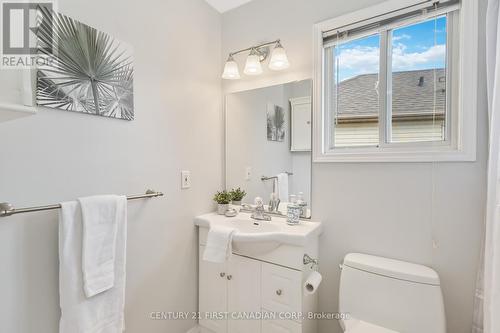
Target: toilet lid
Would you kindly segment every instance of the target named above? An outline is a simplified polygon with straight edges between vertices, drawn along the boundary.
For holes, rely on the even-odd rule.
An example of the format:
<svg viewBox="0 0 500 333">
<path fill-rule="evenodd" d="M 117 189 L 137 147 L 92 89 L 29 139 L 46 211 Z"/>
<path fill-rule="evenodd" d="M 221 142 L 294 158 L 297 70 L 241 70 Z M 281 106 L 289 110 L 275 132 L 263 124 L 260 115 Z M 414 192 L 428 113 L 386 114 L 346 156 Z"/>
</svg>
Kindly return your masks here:
<svg viewBox="0 0 500 333">
<path fill-rule="evenodd" d="M 367 322 L 355 319 L 343 320 L 342 326 L 345 327 L 345 333 L 399 333 L 399 332 L 386 328 Z"/>
</svg>

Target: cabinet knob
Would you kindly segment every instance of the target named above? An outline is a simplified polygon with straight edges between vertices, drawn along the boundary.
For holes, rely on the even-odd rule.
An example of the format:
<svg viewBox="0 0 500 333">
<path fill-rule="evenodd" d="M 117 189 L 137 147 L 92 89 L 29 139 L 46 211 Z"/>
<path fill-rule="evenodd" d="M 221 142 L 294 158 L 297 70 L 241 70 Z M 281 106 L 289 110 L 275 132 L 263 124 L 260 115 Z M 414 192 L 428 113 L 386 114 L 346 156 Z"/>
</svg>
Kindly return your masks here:
<svg viewBox="0 0 500 333">
<path fill-rule="evenodd" d="M 227 280 L 231 280 L 232 279 L 232 275 L 227 275 Z"/>
<path fill-rule="evenodd" d="M 222 273 L 221 271 L 220 276 L 222 279 L 225 275 L 225 273 L 223 272 Z"/>
<path fill-rule="evenodd" d="M 280 296 L 284 293 L 283 292 L 281 289 L 277 289 L 279 290 L 276 290 L 276 294 L 279 296 Z"/>
</svg>

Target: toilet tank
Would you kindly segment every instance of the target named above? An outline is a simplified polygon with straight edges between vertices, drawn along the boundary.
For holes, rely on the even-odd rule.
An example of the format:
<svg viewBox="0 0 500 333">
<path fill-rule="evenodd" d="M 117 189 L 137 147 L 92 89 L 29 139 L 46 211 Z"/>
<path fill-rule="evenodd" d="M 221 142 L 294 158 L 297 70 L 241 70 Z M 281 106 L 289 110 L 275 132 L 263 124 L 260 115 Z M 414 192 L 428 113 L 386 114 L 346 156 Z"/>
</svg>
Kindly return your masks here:
<svg viewBox="0 0 500 333">
<path fill-rule="evenodd" d="M 352 253 L 345 256 L 342 268 L 339 295 L 339 312 L 349 314 L 350 318 L 367 322 L 399 332 L 410 333 L 446 333 L 446 328 L 444 306 L 439 277 L 435 271 L 428 267 L 396 260 L 356 253 Z"/>
</svg>

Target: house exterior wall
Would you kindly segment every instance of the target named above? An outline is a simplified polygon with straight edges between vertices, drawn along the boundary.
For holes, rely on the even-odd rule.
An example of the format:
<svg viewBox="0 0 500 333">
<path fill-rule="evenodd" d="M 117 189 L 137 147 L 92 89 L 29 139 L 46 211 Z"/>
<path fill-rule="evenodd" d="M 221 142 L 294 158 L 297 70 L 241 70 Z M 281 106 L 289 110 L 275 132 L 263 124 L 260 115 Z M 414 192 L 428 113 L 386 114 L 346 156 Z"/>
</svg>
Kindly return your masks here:
<svg viewBox="0 0 500 333">
<path fill-rule="evenodd" d="M 393 130 L 392 134 L 393 142 L 406 142 L 429 141 L 441 141 L 443 136 L 444 128 L 443 121 L 422 120 L 424 121 L 415 120 L 413 121 L 397 121 L 393 123 Z M 362 123 L 349 123 L 337 124 L 335 132 L 335 147 L 364 146 L 377 145 L 379 141 L 378 133 L 379 131 L 377 122 L 366 122 Z"/>
</svg>

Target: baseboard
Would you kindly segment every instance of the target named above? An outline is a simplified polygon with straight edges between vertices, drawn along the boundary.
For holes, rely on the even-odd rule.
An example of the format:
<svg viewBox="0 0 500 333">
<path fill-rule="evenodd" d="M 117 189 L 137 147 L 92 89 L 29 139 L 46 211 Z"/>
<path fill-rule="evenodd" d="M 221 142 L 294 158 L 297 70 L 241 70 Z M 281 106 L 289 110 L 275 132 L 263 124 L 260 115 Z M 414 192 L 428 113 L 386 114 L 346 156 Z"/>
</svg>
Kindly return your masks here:
<svg viewBox="0 0 500 333">
<path fill-rule="evenodd" d="M 192 328 L 187 332 L 185 333 L 212 333 L 214 332 L 206 328 L 200 326 L 196 326 Z"/>
<path fill-rule="evenodd" d="M 199 326 L 196 326 L 192 328 L 188 331 L 185 333 L 201 333 L 200 330 Z"/>
</svg>

